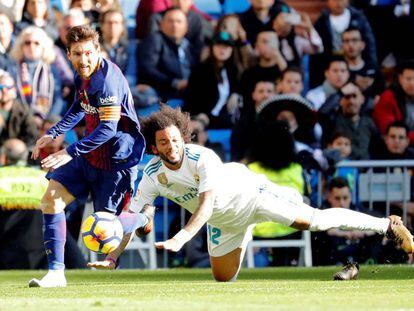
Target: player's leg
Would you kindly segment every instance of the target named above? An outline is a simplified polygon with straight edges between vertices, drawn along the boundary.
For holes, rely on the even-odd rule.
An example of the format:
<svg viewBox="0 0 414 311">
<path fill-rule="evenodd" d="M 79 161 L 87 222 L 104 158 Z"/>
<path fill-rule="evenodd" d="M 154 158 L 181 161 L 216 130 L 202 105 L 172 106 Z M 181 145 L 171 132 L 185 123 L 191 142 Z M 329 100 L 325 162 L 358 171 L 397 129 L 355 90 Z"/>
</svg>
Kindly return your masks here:
<svg viewBox="0 0 414 311">
<path fill-rule="evenodd" d="M 236 280 L 241 267 L 248 243 L 252 238 L 252 230 L 254 226 L 253 224 L 246 228 L 238 228 L 233 232 L 227 232 L 209 224 L 208 225 L 207 237 L 208 241 L 208 249 L 210 256 L 210 261 L 213 276 L 216 281 L 223 282 L 234 281 Z"/>
<path fill-rule="evenodd" d="M 243 255 L 242 257 L 243 249 L 241 248 L 236 248 L 236 249 L 225 255 L 218 257 L 214 257 L 210 256 L 210 260 L 212 272 L 214 279 L 219 282 L 223 282 L 234 281 L 238 274 L 242 261 Z"/>
<path fill-rule="evenodd" d="M 64 210 L 64 208 L 74 200 L 73 196 L 60 182 L 51 179 L 47 189 L 41 201 L 41 208 L 43 213 L 44 223 L 44 243 L 47 255 L 49 272 L 41 280 L 33 279 L 29 282 L 29 287 L 62 287 L 66 286 L 66 280 L 64 274 L 64 270 L 65 266 L 64 261 L 64 250 L 66 239 L 66 220 Z"/>
<path fill-rule="evenodd" d="M 50 180 L 48 188 L 42 199 L 41 204 L 44 217 L 44 238 L 46 251 L 48 260 L 49 272 L 42 280 L 38 280 L 34 279 L 29 282 L 29 287 L 53 287 L 66 286 L 66 280 L 64 276 L 64 247 L 66 240 L 66 220 L 64 212 L 65 207 L 72 202 L 75 198 L 86 199 L 89 189 L 83 169 L 84 161 L 83 157 L 77 157 L 58 169 L 48 173 L 46 177 Z"/>
<path fill-rule="evenodd" d="M 133 237 L 133 233 L 139 228 L 145 227 L 149 221 L 148 217 L 141 213 L 133 213 L 126 211 L 133 196 L 134 183 L 137 177 L 137 168 L 133 167 L 125 170 L 117 171 L 105 171 L 97 170 L 97 180 L 96 185 L 92 187 L 92 195 L 94 202 L 94 207 L 95 211 L 103 211 L 119 215 L 119 219 L 123 227 L 123 231 L 124 235 L 120 245 L 116 250 L 112 252 L 102 261 L 88 263 L 88 267 L 92 267 L 100 269 L 114 269 L 118 258 Z"/>
<path fill-rule="evenodd" d="M 342 208 L 333 208 L 322 210 L 316 209 L 304 203 L 299 193 L 286 192 L 284 187 L 274 187 L 270 186 L 260 194 L 260 206 L 257 211 L 256 222 L 269 221 L 275 221 L 292 227 L 300 230 L 325 231 L 332 228 L 338 228 L 344 230 L 359 230 L 374 231 L 381 234 L 388 234 L 398 242 L 407 253 L 412 253 L 414 249 L 413 237 L 403 224 L 401 220 L 398 216 L 391 216 L 388 218 L 381 218 L 375 217 L 348 209 Z"/>
</svg>

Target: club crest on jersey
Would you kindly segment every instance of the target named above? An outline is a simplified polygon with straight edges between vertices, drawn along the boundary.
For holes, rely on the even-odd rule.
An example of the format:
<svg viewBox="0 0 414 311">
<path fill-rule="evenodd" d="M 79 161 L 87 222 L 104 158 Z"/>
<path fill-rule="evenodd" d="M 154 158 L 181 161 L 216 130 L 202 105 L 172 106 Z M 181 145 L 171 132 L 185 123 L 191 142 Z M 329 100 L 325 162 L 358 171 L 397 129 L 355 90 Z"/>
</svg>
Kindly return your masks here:
<svg viewBox="0 0 414 311">
<path fill-rule="evenodd" d="M 165 173 L 161 173 L 157 175 L 157 178 L 159 182 L 163 185 L 167 185 L 168 184 L 168 180 Z"/>
<path fill-rule="evenodd" d="M 194 174 L 194 178 L 197 184 L 199 184 L 200 180 L 199 175 L 198 174 Z"/>
<path fill-rule="evenodd" d="M 86 91 L 80 91 L 79 94 L 79 102 L 81 107 L 82 107 L 86 114 L 96 114 L 98 113 L 98 109 L 89 104 L 88 95 L 87 97 Z"/>
</svg>

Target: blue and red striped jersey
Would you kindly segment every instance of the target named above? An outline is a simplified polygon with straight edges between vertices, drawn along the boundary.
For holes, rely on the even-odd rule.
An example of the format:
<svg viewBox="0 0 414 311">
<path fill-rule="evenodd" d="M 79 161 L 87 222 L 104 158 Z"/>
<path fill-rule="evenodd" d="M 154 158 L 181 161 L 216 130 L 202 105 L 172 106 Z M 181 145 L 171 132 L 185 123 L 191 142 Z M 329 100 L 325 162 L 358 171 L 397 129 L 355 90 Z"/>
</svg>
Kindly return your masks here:
<svg viewBox="0 0 414 311">
<path fill-rule="evenodd" d="M 98 68 L 89 80 L 83 80 L 79 75 L 75 75 L 76 94 L 74 102 L 61 121 L 49 129 L 48 133 L 55 138 L 71 129 L 84 117 L 86 122 L 85 137 L 67 148 L 67 152 L 73 157 L 82 156 L 86 158 L 91 165 L 97 168 L 107 170 L 116 170 L 125 169 L 137 165 L 141 159 L 145 148 L 145 140 L 140 131 L 140 125 L 134 107 L 132 96 L 127 81 L 118 67 L 110 61 L 102 59 Z"/>
</svg>

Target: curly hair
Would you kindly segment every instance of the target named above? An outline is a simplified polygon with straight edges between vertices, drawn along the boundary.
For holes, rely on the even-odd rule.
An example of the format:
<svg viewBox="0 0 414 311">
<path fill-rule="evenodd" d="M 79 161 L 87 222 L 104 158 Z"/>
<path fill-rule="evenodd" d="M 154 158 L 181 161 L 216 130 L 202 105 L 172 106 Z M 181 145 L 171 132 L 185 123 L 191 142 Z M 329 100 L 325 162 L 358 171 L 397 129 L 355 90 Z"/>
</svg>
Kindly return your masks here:
<svg viewBox="0 0 414 311">
<path fill-rule="evenodd" d="M 178 128 L 185 143 L 191 142 L 191 137 L 192 131 L 190 125 L 190 117 L 189 113 L 181 111 L 181 108 L 174 109 L 162 103 L 160 110 L 150 115 L 149 117 L 143 118 L 140 120 L 141 124 L 141 129 L 147 143 L 146 150 L 147 154 L 153 154 L 151 147 L 156 145 L 155 139 L 155 135 L 157 131 L 163 130 L 171 126 L 175 126 Z"/>
</svg>

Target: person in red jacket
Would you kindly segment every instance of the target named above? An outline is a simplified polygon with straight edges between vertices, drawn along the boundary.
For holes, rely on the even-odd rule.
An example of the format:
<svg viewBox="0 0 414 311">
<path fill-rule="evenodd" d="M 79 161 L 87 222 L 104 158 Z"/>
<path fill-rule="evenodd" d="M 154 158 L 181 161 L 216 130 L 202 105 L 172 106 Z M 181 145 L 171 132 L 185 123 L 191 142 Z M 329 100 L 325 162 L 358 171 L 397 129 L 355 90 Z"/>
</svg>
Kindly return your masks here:
<svg viewBox="0 0 414 311">
<path fill-rule="evenodd" d="M 385 135 L 388 126 L 395 121 L 403 121 L 409 126 L 409 131 L 410 145 L 414 145 L 414 60 L 406 61 L 400 64 L 397 69 L 397 83 L 383 92 L 378 102 L 374 108 L 373 117 L 376 124 L 380 130 L 381 134 Z"/>
</svg>

